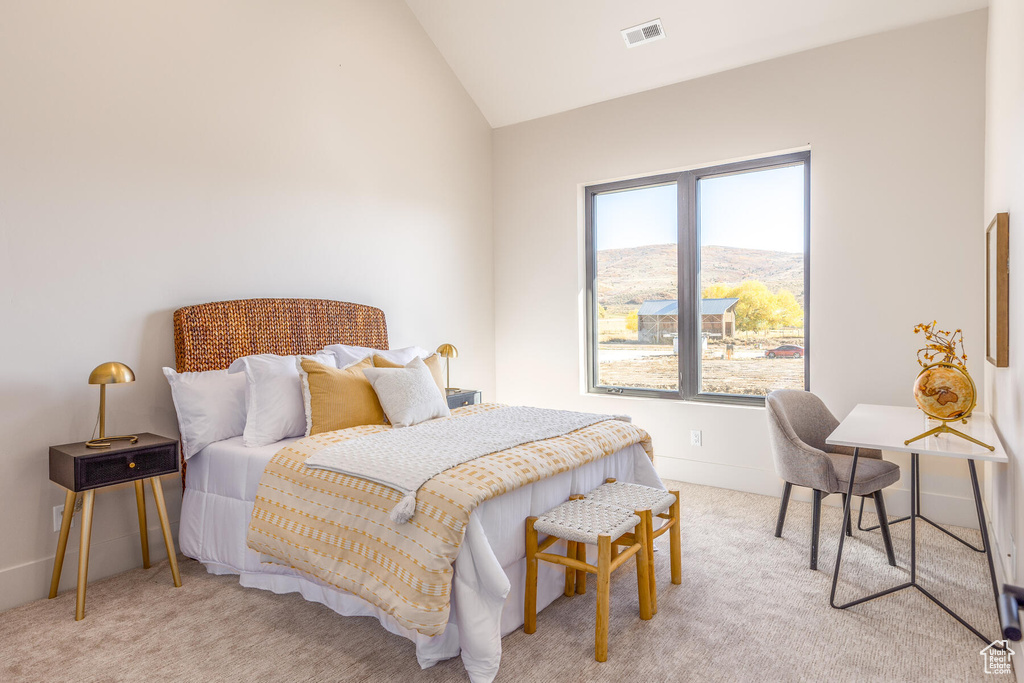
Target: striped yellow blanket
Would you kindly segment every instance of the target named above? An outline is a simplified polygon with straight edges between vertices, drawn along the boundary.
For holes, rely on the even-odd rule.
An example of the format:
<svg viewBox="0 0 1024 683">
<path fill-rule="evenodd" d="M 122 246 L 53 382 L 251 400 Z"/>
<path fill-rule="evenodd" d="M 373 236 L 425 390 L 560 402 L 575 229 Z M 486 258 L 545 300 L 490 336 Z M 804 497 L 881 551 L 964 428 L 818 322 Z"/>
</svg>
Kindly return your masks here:
<svg viewBox="0 0 1024 683">
<path fill-rule="evenodd" d="M 648 433 L 627 422 L 608 419 L 559 437 L 529 443 L 471 460 L 434 476 L 418 491 L 415 515 L 405 525 L 391 522 L 388 514 L 403 494 L 386 486 L 328 470 L 305 468 L 304 461 L 326 445 L 391 428 L 374 424 L 310 436 L 280 450 L 267 465 L 260 481 L 248 534 L 249 547 L 324 582 L 357 595 L 392 615 L 401 625 L 426 635 L 440 635 L 448 622 L 453 566 L 472 511 L 482 502 L 528 484 L 581 466 L 634 444 L 641 444 L 651 457 L 652 452 Z M 482 404 L 453 411 L 451 419 L 495 409 L 497 404 Z"/>
</svg>

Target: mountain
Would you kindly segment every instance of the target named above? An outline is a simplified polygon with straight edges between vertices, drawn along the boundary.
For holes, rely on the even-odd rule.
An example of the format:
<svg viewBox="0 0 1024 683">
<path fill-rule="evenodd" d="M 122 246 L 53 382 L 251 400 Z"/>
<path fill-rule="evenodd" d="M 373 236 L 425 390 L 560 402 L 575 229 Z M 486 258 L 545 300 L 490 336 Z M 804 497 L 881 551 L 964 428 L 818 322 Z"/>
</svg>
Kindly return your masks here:
<svg viewBox="0 0 1024 683">
<path fill-rule="evenodd" d="M 675 244 L 664 244 L 597 251 L 598 279 L 598 301 L 602 305 L 620 312 L 637 307 L 646 299 L 675 299 L 677 284 L 677 250 Z M 717 246 L 701 247 L 702 286 L 715 283 L 736 284 L 746 280 L 757 280 L 763 283 L 773 292 L 783 289 L 791 291 L 802 304 L 803 298 L 803 255 L 798 253 Z"/>
</svg>

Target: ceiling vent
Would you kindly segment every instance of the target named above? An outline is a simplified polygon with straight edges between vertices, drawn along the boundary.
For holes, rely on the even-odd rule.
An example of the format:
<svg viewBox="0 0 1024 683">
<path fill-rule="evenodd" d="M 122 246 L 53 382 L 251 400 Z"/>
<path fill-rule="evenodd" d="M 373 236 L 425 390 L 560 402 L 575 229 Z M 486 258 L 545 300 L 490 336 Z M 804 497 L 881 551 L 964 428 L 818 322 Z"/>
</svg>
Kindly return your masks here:
<svg viewBox="0 0 1024 683">
<path fill-rule="evenodd" d="M 662 24 L 660 19 L 655 19 L 644 23 L 621 31 L 626 46 L 630 48 L 664 38 L 665 36 Z"/>
</svg>

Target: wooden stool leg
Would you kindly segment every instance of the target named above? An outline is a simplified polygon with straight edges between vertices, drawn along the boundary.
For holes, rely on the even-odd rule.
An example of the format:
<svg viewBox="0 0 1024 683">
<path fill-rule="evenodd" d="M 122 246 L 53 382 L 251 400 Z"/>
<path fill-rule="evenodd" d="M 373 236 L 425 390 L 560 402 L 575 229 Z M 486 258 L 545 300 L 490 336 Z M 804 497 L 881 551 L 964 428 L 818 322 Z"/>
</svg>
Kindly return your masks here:
<svg viewBox="0 0 1024 683">
<path fill-rule="evenodd" d="M 641 544 L 639 551 L 635 553 L 636 561 L 638 594 L 640 609 L 640 616 L 642 620 L 649 620 L 653 617 L 650 600 L 650 586 L 648 577 L 650 572 L 647 550 L 647 535 L 644 518 L 641 518 L 641 522 L 634 531 L 635 541 Z"/>
<path fill-rule="evenodd" d="M 72 524 L 77 495 L 74 491 L 66 491 L 65 502 L 57 548 L 54 563 L 49 598 L 55 598 L 58 591 L 69 533 Z"/>
<path fill-rule="evenodd" d="M 597 586 L 597 603 L 595 633 L 595 659 L 599 662 L 607 662 L 608 652 L 608 633 L 610 590 L 611 540 L 610 536 L 603 535 L 598 538 Z"/>
<path fill-rule="evenodd" d="M 170 565 L 173 581 L 175 587 L 181 587 L 181 581 L 176 559 L 175 549 L 164 501 L 162 486 L 158 478 L 153 477 L 149 479 L 153 492 L 156 506 Z"/>
<path fill-rule="evenodd" d="M 671 522 L 672 526 L 670 530 L 670 547 L 672 583 L 677 585 L 681 584 L 681 514 L 680 495 L 679 491 L 670 491 L 677 498 L 670 508 Z"/>
<path fill-rule="evenodd" d="M 146 509 L 144 483 L 141 479 L 134 482 L 138 512 L 143 563 L 144 568 L 150 568 L 150 563 L 148 539 L 148 531 Z"/>
<path fill-rule="evenodd" d="M 569 598 L 575 594 L 575 582 L 576 570 L 566 567 L 565 570 L 565 580 L 564 595 Z M 566 541 L 567 548 L 566 555 L 567 559 L 576 559 L 577 545 L 576 541 Z"/>
<path fill-rule="evenodd" d="M 587 572 L 583 570 L 576 570 L 576 594 L 585 594 L 587 587 Z M 587 545 L 580 541 L 577 545 L 577 554 L 576 556 L 579 561 L 586 563 L 587 561 Z"/>
<path fill-rule="evenodd" d="M 537 549 L 537 533 L 534 528 L 534 524 L 537 518 L 531 516 L 526 519 L 526 559 L 527 563 L 524 610 L 524 632 L 528 634 L 534 633 L 536 629 L 536 608 L 538 559 L 536 559 Z"/>
<path fill-rule="evenodd" d="M 83 499 L 82 522 L 80 542 L 78 580 L 76 602 L 76 622 L 85 618 L 85 603 L 91 535 L 95 494 L 95 490 L 89 490 L 84 493 Z"/>
<path fill-rule="evenodd" d="M 654 546 L 653 527 L 653 516 L 651 510 L 637 512 L 643 521 L 646 533 L 646 549 L 648 560 L 648 570 L 651 609 L 652 614 L 656 614 L 658 609 L 657 604 L 656 584 L 655 575 L 653 550 Z"/>
</svg>

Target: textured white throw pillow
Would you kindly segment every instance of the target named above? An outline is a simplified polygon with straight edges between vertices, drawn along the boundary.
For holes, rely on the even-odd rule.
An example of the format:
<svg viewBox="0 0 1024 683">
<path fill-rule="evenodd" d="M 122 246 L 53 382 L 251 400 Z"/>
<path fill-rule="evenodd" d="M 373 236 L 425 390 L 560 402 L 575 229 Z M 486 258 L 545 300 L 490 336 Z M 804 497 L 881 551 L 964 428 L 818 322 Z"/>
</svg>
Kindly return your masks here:
<svg viewBox="0 0 1024 683">
<path fill-rule="evenodd" d="M 177 415 L 184 457 L 188 459 L 211 443 L 242 435 L 246 422 L 246 408 L 245 401 L 246 381 L 243 374 L 229 374 L 227 370 L 179 373 L 168 367 L 163 367 L 163 372 L 172 390 L 172 399 Z"/>
<path fill-rule="evenodd" d="M 390 423 L 395 427 L 405 427 L 414 425 L 431 419 L 451 416 L 445 397 L 440 394 L 436 381 L 430 371 L 421 358 L 415 358 L 403 368 L 370 368 L 363 371 L 370 382 Z"/>
<path fill-rule="evenodd" d="M 263 354 L 237 359 L 229 368 L 229 372 L 244 372 L 246 387 L 246 419 L 242 442 L 249 447 L 265 446 L 289 437 L 302 436 L 306 430 L 306 417 L 300 379 L 296 366 L 296 356 L 280 356 L 272 354 Z M 328 365 L 334 365 L 334 357 L 330 354 L 321 352 L 315 355 L 301 356 Z"/>
<path fill-rule="evenodd" d="M 391 350 L 380 350 L 367 347 L 333 344 L 325 347 L 320 353 L 329 353 L 334 356 L 336 367 L 344 369 L 372 355 L 378 355 L 394 363 L 406 365 L 415 358 L 427 358 L 433 353 L 420 347 L 413 346 Z"/>
</svg>

